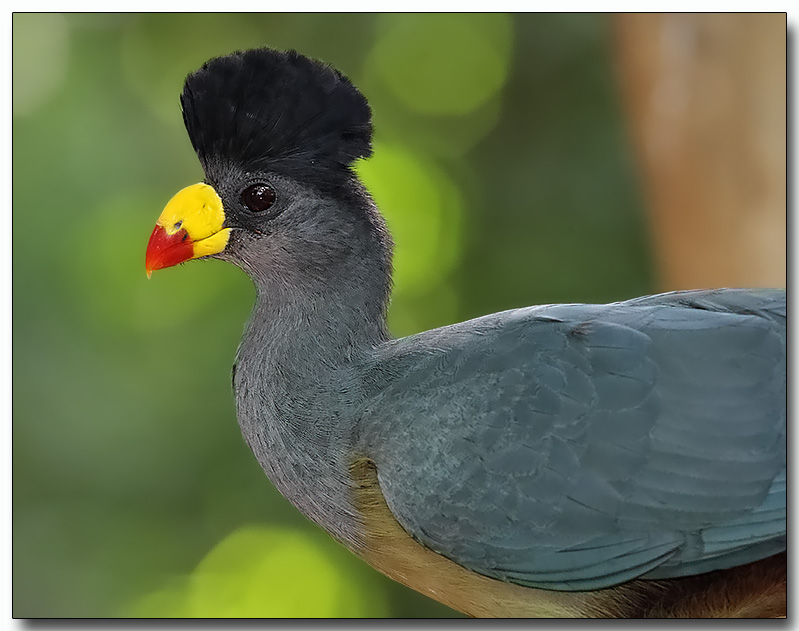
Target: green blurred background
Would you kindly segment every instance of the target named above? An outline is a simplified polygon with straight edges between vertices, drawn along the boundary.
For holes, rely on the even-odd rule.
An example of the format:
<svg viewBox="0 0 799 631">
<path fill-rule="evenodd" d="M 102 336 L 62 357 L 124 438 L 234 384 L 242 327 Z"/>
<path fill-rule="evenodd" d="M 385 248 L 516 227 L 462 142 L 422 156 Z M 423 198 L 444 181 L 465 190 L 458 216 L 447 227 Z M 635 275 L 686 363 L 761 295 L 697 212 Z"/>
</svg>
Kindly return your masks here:
<svg viewBox="0 0 799 631">
<path fill-rule="evenodd" d="M 645 220 L 614 78 L 607 16 L 587 15 L 400 15 L 344 14 L 86 15 L 14 14 L 13 27 L 13 611 L 14 617 L 215 616 L 451 616 L 460 615 L 381 576 L 310 524 L 273 489 L 239 435 L 230 388 L 230 366 L 253 299 L 252 285 L 241 271 L 218 261 L 197 262 L 145 277 L 143 252 L 155 221 L 171 194 L 203 177 L 182 125 L 178 97 L 185 75 L 213 56 L 260 45 L 295 49 L 335 65 L 352 78 L 372 103 L 376 133 L 376 155 L 358 168 L 389 221 L 396 240 L 396 287 L 389 317 L 393 333 L 398 336 L 492 312 L 535 303 L 613 301 L 654 291 Z"/>
</svg>

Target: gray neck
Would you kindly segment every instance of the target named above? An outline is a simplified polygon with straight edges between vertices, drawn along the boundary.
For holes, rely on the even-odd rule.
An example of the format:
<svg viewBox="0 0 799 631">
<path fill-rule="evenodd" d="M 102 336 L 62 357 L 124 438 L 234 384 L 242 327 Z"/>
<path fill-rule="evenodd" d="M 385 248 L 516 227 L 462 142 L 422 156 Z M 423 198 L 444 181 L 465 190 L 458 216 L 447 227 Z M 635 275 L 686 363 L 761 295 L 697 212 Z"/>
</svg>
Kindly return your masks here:
<svg viewBox="0 0 799 631">
<path fill-rule="evenodd" d="M 384 274 L 374 271 L 342 286 L 317 275 L 296 277 L 287 282 L 285 277 L 251 273 L 257 289 L 256 303 L 237 354 L 234 382 L 239 423 L 244 437 L 264 470 L 280 492 L 307 516 L 324 527 L 339 539 L 355 543 L 358 529 L 357 514 L 352 504 L 348 466 L 358 446 L 354 438 L 357 419 L 354 411 L 361 399 L 361 372 L 356 368 L 370 350 L 387 339 L 385 313 L 390 272 L 387 267 Z M 362 253 L 354 253 L 351 274 L 358 275 L 363 263 Z"/>
</svg>

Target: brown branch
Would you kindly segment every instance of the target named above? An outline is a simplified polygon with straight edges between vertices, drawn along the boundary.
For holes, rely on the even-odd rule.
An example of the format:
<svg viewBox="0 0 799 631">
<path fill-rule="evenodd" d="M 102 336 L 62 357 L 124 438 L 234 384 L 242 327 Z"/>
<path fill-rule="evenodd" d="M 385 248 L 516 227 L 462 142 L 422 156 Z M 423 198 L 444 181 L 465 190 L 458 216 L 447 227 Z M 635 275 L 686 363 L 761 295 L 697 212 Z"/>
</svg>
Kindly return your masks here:
<svg viewBox="0 0 799 631">
<path fill-rule="evenodd" d="M 785 286 L 786 278 L 786 23 L 785 14 L 624 14 L 614 18 L 619 76 L 650 211 L 650 221 L 661 285 L 663 290 L 731 286 Z"/>
</svg>

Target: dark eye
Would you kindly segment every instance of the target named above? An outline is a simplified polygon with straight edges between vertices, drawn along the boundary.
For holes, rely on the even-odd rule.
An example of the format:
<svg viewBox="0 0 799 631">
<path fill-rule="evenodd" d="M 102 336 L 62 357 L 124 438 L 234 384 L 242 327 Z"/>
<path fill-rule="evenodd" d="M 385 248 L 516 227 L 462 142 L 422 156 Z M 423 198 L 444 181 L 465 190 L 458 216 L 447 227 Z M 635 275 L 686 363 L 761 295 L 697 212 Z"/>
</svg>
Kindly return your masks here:
<svg viewBox="0 0 799 631">
<path fill-rule="evenodd" d="M 276 197 L 274 189 L 267 184 L 260 183 L 252 185 L 245 189 L 241 195 L 241 202 L 251 211 L 260 213 L 268 209 L 274 204 Z"/>
</svg>

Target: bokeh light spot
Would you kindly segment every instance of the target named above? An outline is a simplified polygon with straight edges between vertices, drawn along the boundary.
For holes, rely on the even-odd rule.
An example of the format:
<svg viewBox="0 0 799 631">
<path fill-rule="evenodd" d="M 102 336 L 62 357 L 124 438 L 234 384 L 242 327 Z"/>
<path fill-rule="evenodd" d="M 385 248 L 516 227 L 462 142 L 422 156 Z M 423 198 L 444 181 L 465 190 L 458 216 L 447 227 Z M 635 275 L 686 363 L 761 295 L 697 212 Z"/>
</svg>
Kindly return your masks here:
<svg viewBox="0 0 799 631">
<path fill-rule="evenodd" d="M 372 580 L 372 571 L 358 562 L 321 533 L 300 533 L 272 527 L 256 526 L 242 526 L 228 535 L 208 553 L 188 579 L 144 596 L 128 608 L 127 613 L 145 617 L 179 615 L 201 618 L 346 617 L 375 617 L 387 615 L 389 610 L 382 586 Z"/>
<path fill-rule="evenodd" d="M 441 282 L 460 255 L 462 204 L 458 189 L 432 161 L 399 147 L 376 143 L 374 157 L 358 164 L 357 170 L 387 221 L 395 241 L 394 274 L 395 294 L 423 291 Z"/>
<path fill-rule="evenodd" d="M 367 63 L 374 63 L 386 85 L 406 107 L 419 113 L 431 115 L 463 115 L 481 106 L 501 90 L 507 78 L 510 62 L 510 43 L 512 39 L 512 26 L 509 16 L 494 14 L 410 14 L 401 16 L 386 16 L 385 30 L 377 41 Z"/>
<path fill-rule="evenodd" d="M 13 15 L 13 116 L 28 114 L 48 100 L 65 80 L 69 54 L 69 31 L 67 21 L 63 15 L 44 13 L 18 13 Z"/>
</svg>

